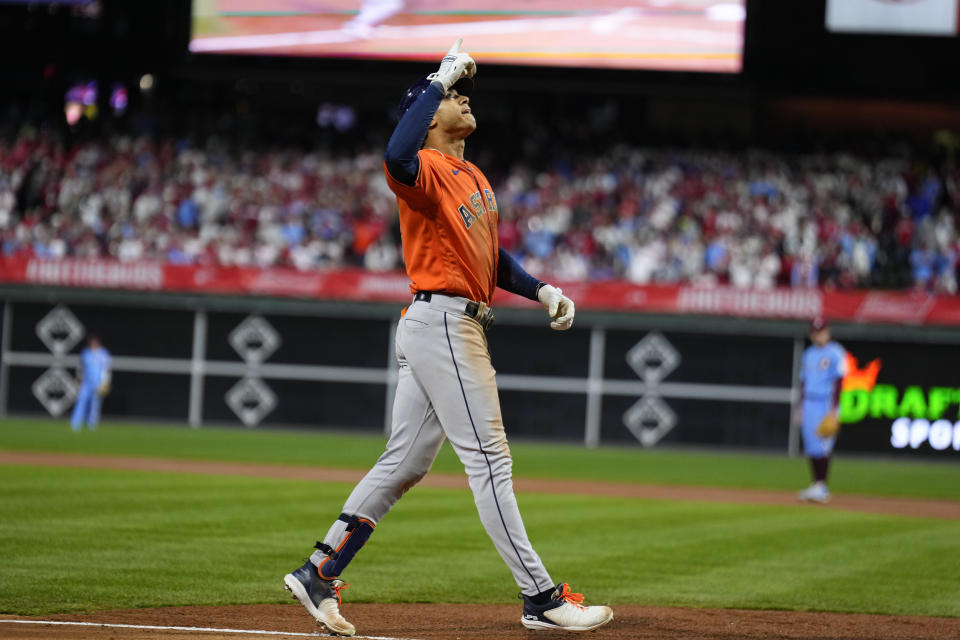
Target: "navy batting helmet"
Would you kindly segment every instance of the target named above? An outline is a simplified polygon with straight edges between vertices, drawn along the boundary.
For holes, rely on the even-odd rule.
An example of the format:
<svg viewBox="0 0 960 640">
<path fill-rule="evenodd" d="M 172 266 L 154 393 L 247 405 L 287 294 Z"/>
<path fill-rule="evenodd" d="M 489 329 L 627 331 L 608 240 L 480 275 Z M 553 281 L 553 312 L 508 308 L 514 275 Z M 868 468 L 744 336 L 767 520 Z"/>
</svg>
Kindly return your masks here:
<svg viewBox="0 0 960 640">
<path fill-rule="evenodd" d="M 408 88 L 401 99 L 397 108 L 398 116 L 402 117 L 410 107 L 426 90 L 430 85 L 432 81 L 428 76 L 424 76 Z M 463 77 L 450 87 L 457 90 L 460 95 L 469 96 L 474 88 L 474 79 L 467 77 Z"/>
</svg>

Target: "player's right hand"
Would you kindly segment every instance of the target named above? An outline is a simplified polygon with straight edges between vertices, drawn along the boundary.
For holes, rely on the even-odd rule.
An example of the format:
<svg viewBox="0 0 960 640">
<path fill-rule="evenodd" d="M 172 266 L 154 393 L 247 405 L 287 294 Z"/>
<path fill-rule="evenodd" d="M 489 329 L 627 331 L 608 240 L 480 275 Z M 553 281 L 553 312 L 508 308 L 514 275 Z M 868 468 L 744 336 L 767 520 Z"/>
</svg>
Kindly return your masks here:
<svg viewBox="0 0 960 640">
<path fill-rule="evenodd" d="M 468 53 L 459 51 L 463 39 L 459 38 L 450 49 L 442 60 L 438 71 L 429 75 L 428 79 L 442 84 L 444 92 L 448 91 L 450 87 L 463 77 L 473 77 L 476 72 L 476 64 Z"/>
<path fill-rule="evenodd" d="M 541 287 L 537 293 L 538 299 L 545 308 L 552 321 L 550 325 L 554 330 L 562 331 L 569 329 L 572 325 L 575 313 L 575 307 L 573 301 L 562 293 L 561 289 L 548 284 Z"/>
</svg>

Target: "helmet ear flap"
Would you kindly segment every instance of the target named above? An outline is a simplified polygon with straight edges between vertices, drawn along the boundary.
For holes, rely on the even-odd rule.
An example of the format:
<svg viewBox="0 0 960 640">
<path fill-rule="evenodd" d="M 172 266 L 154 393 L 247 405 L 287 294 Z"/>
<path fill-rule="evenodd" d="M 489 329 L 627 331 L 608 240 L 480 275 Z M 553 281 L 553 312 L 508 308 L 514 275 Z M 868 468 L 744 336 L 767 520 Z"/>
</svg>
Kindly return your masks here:
<svg viewBox="0 0 960 640">
<path fill-rule="evenodd" d="M 406 89 L 397 106 L 396 111 L 396 119 L 399 120 L 419 97 L 423 94 L 430 85 L 436 74 L 433 73 L 421 78 Z M 466 96 L 470 96 L 473 91 L 475 84 L 475 79 L 466 76 L 459 79 L 451 88 L 456 90 L 461 95 Z"/>
<path fill-rule="evenodd" d="M 401 118 L 415 101 L 423 94 L 430 85 L 432 81 L 429 76 L 425 76 L 420 79 L 408 87 L 401 98 L 397 106 L 396 113 L 397 119 Z"/>
</svg>

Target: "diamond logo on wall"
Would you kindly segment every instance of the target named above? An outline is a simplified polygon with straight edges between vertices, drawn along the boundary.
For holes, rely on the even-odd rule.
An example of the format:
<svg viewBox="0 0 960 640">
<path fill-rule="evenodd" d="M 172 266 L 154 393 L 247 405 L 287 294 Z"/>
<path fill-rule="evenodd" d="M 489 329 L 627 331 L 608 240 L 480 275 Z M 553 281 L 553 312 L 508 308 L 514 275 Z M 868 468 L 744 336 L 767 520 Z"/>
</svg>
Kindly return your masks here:
<svg viewBox="0 0 960 640">
<path fill-rule="evenodd" d="M 76 398 L 78 386 L 76 380 L 61 367 L 53 367 L 42 374 L 33 384 L 31 388 L 34 395 L 52 417 L 59 417 L 69 407 L 73 404 Z"/>
<path fill-rule="evenodd" d="M 229 335 L 228 340 L 231 345 L 247 364 L 259 364 L 271 356 L 279 347 L 281 343 L 280 335 L 267 320 L 258 316 L 248 316 Z"/>
<path fill-rule="evenodd" d="M 631 368 L 648 384 L 654 384 L 663 380 L 680 365 L 681 359 L 676 349 L 659 332 L 652 332 L 648 334 L 627 352 L 626 359 Z"/>
<path fill-rule="evenodd" d="M 644 395 L 623 414 L 623 423 L 644 447 L 653 447 L 676 426 L 677 417 L 673 410 L 661 399 L 659 384 L 681 364 L 681 355 L 663 335 L 657 332 L 650 332 L 627 352 L 626 359 L 628 364 L 644 382 Z"/>
<path fill-rule="evenodd" d="M 644 447 L 650 447 L 655 445 L 669 432 L 675 427 L 677 419 L 676 415 L 670 407 L 657 396 L 645 396 L 638 401 L 624 413 L 623 422 Z"/>
<path fill-rule="evenodd" d="M 35 327 L 36 334 L 46 347 L 57 357 L 65 355 L 82 339 L 85 333 L 85 327 L 68 308 L 62 305 L 58 305 L 42 318 Z"/>
<path fill-rule="evenodd" d="M 226 403 L 247 427 L 255 427 L 277 406 L 277 396 L 260 378 L 247 377 L 239 381 L 226 393 L 225 398 Z"/>
</svg>

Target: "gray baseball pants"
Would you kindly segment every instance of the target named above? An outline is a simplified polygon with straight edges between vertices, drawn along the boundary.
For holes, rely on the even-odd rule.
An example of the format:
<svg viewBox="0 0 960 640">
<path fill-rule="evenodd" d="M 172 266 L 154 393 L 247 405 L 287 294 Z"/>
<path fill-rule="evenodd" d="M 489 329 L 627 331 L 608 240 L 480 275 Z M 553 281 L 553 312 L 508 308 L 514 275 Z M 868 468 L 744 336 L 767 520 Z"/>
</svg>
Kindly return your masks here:
<svg viewBox="0 0 960 640">
<path fill-rule="evenodd" d="M 377 524 L 399 499 L 428 472 L 445 438 L 449 439 L 466 470 L 482 524 L 524 594 L 534 595 L 556 586 L 529 541 L 517 505 L 512 482 L 512 460 L 502 420 L 494 370 L 491 363 L 486 337 L 479 323 L 464 314 L 465 298 L 433 294 L 431 301 L 415 301 L 399 322 L 396 337 L 396 354 L 399 364 L 399 378 L 394 402 L 391 433 L 384 453 L 351 493 L 342 512 Z M 346 521 L 336 520 L 323 542 L 335 551 L 343 546 L 348 534 Z M 327 555 L 318 550 L 311 559 L 317 565 L 325 560 Z"/>
</svg>

